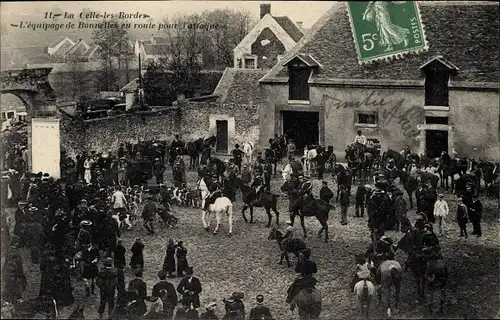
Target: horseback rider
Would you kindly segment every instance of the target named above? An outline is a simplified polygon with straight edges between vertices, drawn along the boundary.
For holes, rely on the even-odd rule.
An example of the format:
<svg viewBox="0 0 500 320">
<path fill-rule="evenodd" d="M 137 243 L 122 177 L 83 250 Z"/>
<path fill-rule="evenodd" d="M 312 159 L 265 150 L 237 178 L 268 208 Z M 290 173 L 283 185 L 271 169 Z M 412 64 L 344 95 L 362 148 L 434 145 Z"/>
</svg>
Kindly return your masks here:
<svg viewBox="0 0 500 320">
<path fill-rule="evenodd" d="M 287 220 L 285 223 L 286 227 L 284 232 L 283 241 L 292 239 L 294 238 L 293 227 L 293 226 L 290 220 Z"/>
<path fill-rule="evenodd" d="M 416 253 L 416 255 L 420 254 L 423 248 L 423 240 L 425 236 L 426 232 L 426 224 L 428 224 L 424 213 L 421 212 L 417 213 L 419 216 L 415 222 L 414 227 L 410 230 L 411 243 L 412 245 L 409 252 L 407 260 L 405 263 L 405 270 L 407 270 L 410 264 L 411 259 Z"/>
<path fill-rule="evenodd" d="M 214 203 L 216 199 L 222 196 L 222 186 L 214 175 L 213 177 L 212 175 L 212 183 L 210 183 L 207 187 L 210 193 L 207 197 L 205 203 L 203 210 L 206 211 L 209 209 L 209 205 Z"/>
<path fill-rule="evenodd" d="M 354 146 L 357 152 L 358 158 L 360 157 L 360 156 L 364 151 L 366 147 L 367 141 L 367 140 L 366 136 L 362 134 L 361 130 L 358 130 L 354 140 Z"/>
<path fill-rule="evenodd" d="M 423 234 L 422 243 L 423 246 L 422 251 L 422 255 L 428 260 L 433 260 L 442 258 L 441 249 L 437 235 L 434 233 L 432 223 L 425 223 L 424 227 L 425 233 Z"/>
<path fill-rule="evenodd" d="M 356 256 L 356 269 L 354 272 L 353 278 L 351 282 L 350 287 L 351 291 L 353 291 L 356 284 L 358 282 L 362 280 L 370 280 L 373 276 L 370 269 L 370 265 L 369 262 L 363 254 L 360 254 Z"/>
<path fill-rule="evenodd" d="M 312 182 L 310 181 L 305 177 L 304 178 L 305 181 L 301 183 L 300 188 L 300 192 L 303 196 L 304 202 L 306 203 L 313 199 L 312 190 Z"/>
<path fill-rule="evenodd" d="M 299 277 L 296 278 L 288 290 L 288 294 L 286 302 L 290 304 L 290 310 L 294 310 L 295 306 L 292 302 L 296 296 L 302 289 L 307 288 L 314 288 L 317 283 L 317 279 L 312 275 L 317 273 L 317 266 L 315 262 L 310 259 L 312 249 L 308 248 L 299 253 L 299 261 L 296 266 L 295 271 L 297 273 L 299 273 Z"/>
<path fill-rule="evenodd" d="M 251 187 L 254 192 L 255 196 L 255 201 L 261 200 L 260 199 L 264 190 L 264 186 L 262 177 L 260 176 L 255 176 L 255 177 L 252 183 L 251 182 Z"/>
<path fill-rule="evenodd" d="M 391 260 L 395 260 L 395 253 L 394 253 L 396 246 L 394 246 L 392 238 L 385 236 L 383 230 L 373 235 L 376 240 L 380 234 L 380 238 L 375 243 L 370 245 L 367 250 L 366 255 L 370 260 L 373 268 L 372 273 L 376 275 L 375 280 L 378 284 L 380 281 L 376 274 L 376 271 L 379 265 L 384 261 Z"/>
</svg>

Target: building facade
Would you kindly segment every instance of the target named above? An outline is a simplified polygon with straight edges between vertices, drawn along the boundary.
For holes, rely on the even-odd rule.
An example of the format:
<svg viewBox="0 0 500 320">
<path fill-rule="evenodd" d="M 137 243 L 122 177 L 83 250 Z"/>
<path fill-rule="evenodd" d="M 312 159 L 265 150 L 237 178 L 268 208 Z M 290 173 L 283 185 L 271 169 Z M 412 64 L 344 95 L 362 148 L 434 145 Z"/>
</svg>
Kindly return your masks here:
<svg viewBox="0 0 500 320">
<path fill-rule="evenodd" d="M 444 151 L 461 156 L 478 157 L 498 160 L 500 156 L 499 65 L 500 38 L 498 3 L 424 3 L 420 3 L 421 14 L 429 47 L 427 52 L 405 56 L 401 59 L 362 65 L 358 64 L 357 55 L 345 6 L 333 6 L 285 56 L 282 61 L 271 69 L 260 81 L 264 104 L 260 109 L 260 145 L 264 146 L 275 133 L 286 133 L 297 141 L 299 147 L 309 144 L 333 145 L 336 150 L 343 150 L 346 144 L 352 143 L 357 130 L 361 130 L 369 139 L 379 139 L 383 148 L 400 150 L 407 145 L 415 152 L 433 157 Z"/>
</svg>

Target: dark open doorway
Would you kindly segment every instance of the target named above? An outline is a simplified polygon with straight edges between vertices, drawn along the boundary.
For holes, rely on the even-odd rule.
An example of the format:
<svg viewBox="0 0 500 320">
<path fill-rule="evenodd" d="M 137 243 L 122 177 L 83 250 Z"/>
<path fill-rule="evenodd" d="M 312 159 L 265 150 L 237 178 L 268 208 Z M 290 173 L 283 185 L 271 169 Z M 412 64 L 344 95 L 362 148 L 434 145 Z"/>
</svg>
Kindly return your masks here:
<svg viewBox="0 0 500 320">
<path fill-rule="evenodd" d="M 227 120 L 224 120 L 220 121 L 216 121 L 216 152 L 222 152 L 227 153 L 228 151 L 228 122 Z"/>
<path fill-rule="evenodd" d="M 297 150 L 301 152 L 306 145 L 311 144 L 319 144 L 319 112 L 304 112 L 286 111 L 282 111 L 282 123 L 283 133 L 287 134 L 289 138 L 294 140 Z"/>
<path fill-rule="evenodd" d="M 440 156 L 442 151 L 448 152 L 448 131 L 440 130 L 426 130 L 426 154 L 430 157 L 435 158 Z"/>
</svg>

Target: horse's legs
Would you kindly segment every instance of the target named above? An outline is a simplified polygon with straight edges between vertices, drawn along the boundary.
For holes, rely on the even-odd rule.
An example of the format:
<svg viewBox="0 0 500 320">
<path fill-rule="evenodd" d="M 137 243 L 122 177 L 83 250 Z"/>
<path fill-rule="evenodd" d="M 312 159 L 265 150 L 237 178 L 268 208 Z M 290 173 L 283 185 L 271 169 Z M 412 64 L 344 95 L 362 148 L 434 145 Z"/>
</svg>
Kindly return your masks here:
<svg viewBox="0 0 500 320">
<path fill-rule="evenodd" d="M 233 225 L 233 221 L 232 208 L 230 212 L 229 210 L 227 214 L 228 216 L 229 233 L 229 236 L 233 235 L 232 234 Z"/>
<path fill-rule="evenodd" d="M 300 215 L 300 222 L 303 229 L 304 234 L 304 238 L 307 238 L 307 232 L 305 226 L 304 220 L 304 216 L 302 215 Z"/>
<path fill-rule="evenodd" d="M 244 203 L 242 210 L 242 215 L 245 222 L 249 222 L 248 221 L 245 214 L 246 209 L 250 206 L 248 206 L 245 204 Z"/>
<path fill-rule="evenodd" d="M 391 309 L 391 285 L 389 285 L 387 289 L 387 306 L 388 304 L 387 314 L 390 318 L 392 314 Z"/>
<path fill-rule="evenodd" d="M 444 305 L 446 296 L 446 294 L 445 290 L 444 285 L 441 285 L 440 289 L 441 293 L 441 298 L 440 305 L 438 313 L 441 314 L 443 314 Z"/>
<path fill-rule="evenodd" d="M 281 265 L 283 263 L 284 255 L 286 255 L 282 252 L 280 256 L 280 259 L 279 264 Z"/>
<path fill-rule="evenodd" d="M 218 231 L 220 224 L 221 216 L 220 218 L 220 214 L 218 211 L 216 214 L 216 227 L 213 233 L 214 234 L 216 234 Z"/>
<path fill-rule="evenodd" d="M 253 223 L 253 206 L 248 207 L 250 208 L 250 223 Z"/>
<path fill-rule="evenodd" d="M 271 209 L 269 207 L 265 207 L 266 212 L 268 216 L 268 225 L 267 223 L 266 228 L 269 228 L 271 224 L 272 218 Z"/>
<path fill-rule="evenodd" d="M 286 249 L 284 253 L 287 264 L 288 267 L 292 266 L 291 265 L 289 258 L 289 256 L 287 252 L 286 253 Z"/>
<path fill-rule="evenodd" d="M 202 221 L 205 229 L 207 232 L 210 225 L 210 213 L 204 210 L 202 212 Z M 208 223 L 206 220 L 208 217 Z"/>
<path fill-rule="evenodd" d="M 434 294 L 435 289 L 434 287 L 434 285 L 431 289 L 430 287 L 430 296 L 429 307 L 429 311 L 432 315 L 433 312 L 433 308 Z"/>
<path fill-rule="evenodd" d="M 290 212 L 290 220 L 292 227 L 294 224 L 296 214 L 295 212 Z"/>
<path fill-rule="evenodd" d="M 276 216 L 276 223 L 279 227 L 279 213 L 276 208 L 276 205 L 275 205 L 270 209 L 272 209 Z"/>
</svg>

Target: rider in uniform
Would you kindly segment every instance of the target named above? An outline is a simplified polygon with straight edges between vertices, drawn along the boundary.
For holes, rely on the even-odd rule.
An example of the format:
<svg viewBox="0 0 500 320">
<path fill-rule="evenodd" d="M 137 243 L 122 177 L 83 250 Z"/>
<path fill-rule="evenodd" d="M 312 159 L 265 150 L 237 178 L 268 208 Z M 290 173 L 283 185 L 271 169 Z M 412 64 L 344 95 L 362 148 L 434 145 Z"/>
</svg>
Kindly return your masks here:
<svg viewBox="0 0 500 320">
<path fill-rule="evenodd" d="M 294 281 L 287 291 L 288 295 L 286 301 L 287 303 L 291 304 L 290 310 L 294 311 L 294 306 L 292 302 L 301 289 L 308 288 L 314 288 L 317 283 L 317 279 L 312 275 L 317 273 L 317 266 L 315 262 L 310 259 L 311 253 L 311 249 L 307 248 L 299 254 L 299 261 L 297 264 L 295 269 L 296 273 L 299 273 L 299 277 L 296 279 Z"/>
<path fill-rule="evenodd" d="M 203 210 L 206 211 L 209 209 L 209 205 L 214 203 L 217 198 L 221 196 L 222 196 L 222 187 L 218 181 L 217 182 L 217 177 L 214 177 L 215 175 L 213 176 L 212 177 L 212 183 L 208 185 L 207 186 L 208 189 L 210 193 L 207 197 L 205 203 Z"/>
<path fill-rule="evenodd" d="M 229 319 L 238 320 L 244 320 L 245 318 L 245 308 L 244 304 L 242 300 L 244 297 L 244 293 L 240 292 L 233 292 L 230 298 L 226 300 L 227 299 L 223 299 L 226 309 L 226 315 L 229 315 Z"/>
</svg>

